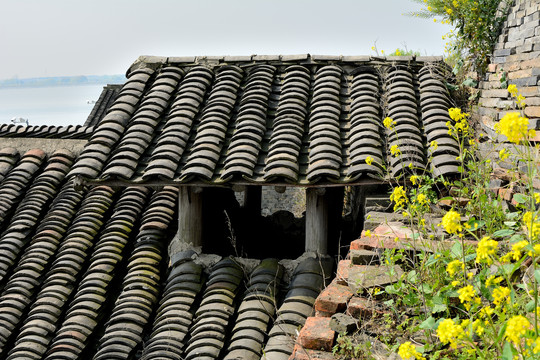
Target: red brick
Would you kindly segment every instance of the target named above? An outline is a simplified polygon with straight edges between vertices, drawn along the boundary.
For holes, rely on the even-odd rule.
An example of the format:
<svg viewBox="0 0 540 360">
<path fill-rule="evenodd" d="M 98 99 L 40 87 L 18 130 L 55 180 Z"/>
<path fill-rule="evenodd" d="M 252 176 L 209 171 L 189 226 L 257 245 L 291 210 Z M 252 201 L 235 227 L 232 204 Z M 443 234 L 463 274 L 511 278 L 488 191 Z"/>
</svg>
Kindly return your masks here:
<svg viewBox="0 0 540 360">
<path fill-rule="evenodd" d="M 507 201 L 511 201 L 513 197 L 513 193 L 512 189 L 506 188 L 503 188 L 499 189 L 499 197 L 504 200 Z"/>
<path fill-rule="evenodd" d="M 497 70 L 497 65 L 499 64 L 489 64 L 488 67 L 488 71 L 491 72 L 495 73 Z"/>
<path fill-rule="evenodd" d="M 313 359 L 328 360 L 334 360 L 336 359 L 331 352 L 327 352 L 323 351 L 307 349 L 302 348 L 300 345 L 296 344 L 294 350 L 292 354 L 289 358 L 289 360 L 309 360 Z"/>
<path fill-rule="evenodd" d="M 386 313 L 390 313 L 389 311 L 385 311 L 383 305 L 375 300 L 361 297 L 352 297 L 349 302 L 347 309 L 347 313 L 355 318 L 360 318 L 364 319 L 369 318 L 375 316 L 379 317 L 384 315 Z"/>
<path fill-rule="evenodd" d="M 316 310 L 315 312 L 315 316 L 318 317 L 323 317 L 330 318 L 330 317 L 335 314 L 331 312 L 319 311 Z"/>
<path fill-rule="evenodd" d="M 341 312 L 345 310 L 348 301 L 354 295 L 348 286 L 341 285 L 336 282 L 333 282 L 328 286 L 320 293 L 315 302 L 315 310 L 334 314 L 337 312 Z"/>
<path fill-rule="evenodd" d="M 330 327 L 330 318 L 322 317 L 308 317 L 303 328 L 301 330 L 297 342 L 300 346 L 307 349 L 327 351 L 331 351 L 334 343 L 335 333 Z"/>
<path fill-rule="evenodd" d="M 348 271 L 351 265 L 351 260 L 340 260 L 338 264 L 336 276 L 336 282 L 341 285 L 347 285 L 348 273 Z"/>
<path fill-rule="evenodd" d="M 540 117 L 540 106 L 527 106 L 524 111 L 526 116 L 530 117 L 531 118 L 536 118 Z"/>
</svg>

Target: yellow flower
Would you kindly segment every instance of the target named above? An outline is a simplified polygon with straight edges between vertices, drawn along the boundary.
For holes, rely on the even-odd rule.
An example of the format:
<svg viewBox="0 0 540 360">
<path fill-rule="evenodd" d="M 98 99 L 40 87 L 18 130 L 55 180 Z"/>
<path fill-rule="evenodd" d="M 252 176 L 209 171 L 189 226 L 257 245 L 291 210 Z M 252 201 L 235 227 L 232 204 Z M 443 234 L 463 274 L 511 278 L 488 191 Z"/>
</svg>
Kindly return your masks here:
<svg viewBox="0 0 540 360">
<path fill-rule="evenodd" d="M 469 114 L 467 113 L 462 113 L 460 108 L 450 108 L 448 111 L 451 119 L 457 122 L 469 116 Z"/>
<path fill-rule="evenodd" d="M 505 160 L 509 157 L 509 153 L 504 147 L 503 149 L 499 151 L 499 156 L 500 160 L 504 161 Z"/>
<path fill-rule="evenodd" d="M 482 322 L 480 319 L 476 319 L 473 323 L 473 329 L 477 335 L 481 336 L 484 332 L 484 327 L 482 326 Z"/>
<path fill-rule="evenodd" d="M 418 176 L 416 175 L 414 175 L 410 177 L 410 180 L 413 185 L 417 185 L 416 184 L 418 180 Z"/>
<path fill-rule="evenodd" d="M 528 128 L 529 122 L 528 118 L 520 116 L 520 113 L 516 112 L 510 112 L 505 114 L 498 124 L 496 124 L 496 128 L 497 132 L 507 137 L 508 141 L 518 144 L 521 141 L 528 136 Z"/>
<path fill-rule="evenodd" d="M 383 54 L 385 53 L 384 50 L 381 50 L 381 54 L 385 55 Z"/>
<path fill-rule="evenodd" d="M 433 9 L 431 6 L 427 6 L 427 10 L 431 12 Z"/>
<path fill-rule="evenodd" d="M 452 234 L 457 233 L 462 231 L 462 227 L 460 222 L 461 220 L 460 214 L 453 210 L 449 210 L 444 216 L 442 220 L 442 224 L 446 231 L 450 234 Z"/>
<path fill-rule="evenodd" d="M 476 259 L 476 263 L 485 263 L 489 265 L 493 263 L 492 255 L 495 255 L 498 244 L 498 242 L 487 237 L 483 237 L 478 244 L 476 252 L 477 256 Z"/>
<path fill-rule="evenodd" d="M 399 148 L 397 144 L 393 145 L 392 145 L 390 149 L 392 156 L 397 156 L 401 154 L 401 150 Z"/>
<path fill-rule="evenodd" d="M 423 194 L 422 193 L 417 196 L 417 200 L 420 204 L 424 205 L 429 203 L 429 199 Z"/>
<path fill-rule="evenodd" d="M 401 344 L 398 351 L 398 354 L 402 359 L 407 360 L 413 358 L 420 360 L 420 359 L 425 360 L 421 353 L 417 351 L 415 346 L 410 342 L 406 342 L 402 344 Z"/>
<path fill-rule="evenodd" d="M 367 236 L 369 239 L 372 235 L 370 230 L 366 230 L 364 234 L 366 238 Z"/>
<path fill-rule="evenodd" d="M 460 281 L 456 280 L 451 282 L 451 286 L 455 287 L 459 285 L 460 283 Z"/>
<path fill-rule="evenodd" d="M 459 325 L 454 323 L 453 319 L 444 319 L 439 325 L 437 329 L 437 335 L 442 343 L 445 344 L 450 343 L 451 347 L 455 349 L 457 346 L 457 340 L 463 336 L 463 328 Z"/>
<path fill-rule="evenodd" d="M 491 315 L 493 314 L 495 310 L 489 306 L 482 308 L 479 312 L 479 317 L 483 319 L 487 319 L 487 318 L 491 319 Z"/>
<path fill-rule="evenodd" d="M 499 284 L 503 279 L 502 277 L 497 277 L 494 275 L 492 275 L 488 277 L 485 283 L 486 287 Z"/>
<path fill-rule="evenodd" d="M 368 156 L 365 160 L 365 161 L 368 165 L 372 165 L 373 159 L 371 156 Z"/>
<path fill-rule="evenodd" d="M 518 94 L 518 90 L 516 85 L 515 84 L 511 84 L 509 85 L 508 86 L 507 90 L 512 96 L 516 96 Z"/>
<path fill-rule="evenodd" d="M 520 344 L 520 340 L 526 333 L 530 326 L 529 321 L 525 317 L 520 315 L 516 315 L 509 319 L 507 323 L 507 327 L 505 333 L 506 339 L 514 343 L 515 346 L 518 346 Z"/>
<path fill-rule="evenodd" d="M 521 250 L 528 245 L 528 242 L 526 240 L 522 240 L 512 245 L 512 251 L 511 253 L 514 260 L 514 261 L 518 261 L 521 257 Z"/>
<path fill-rule="evenodd" d="M 493 294 L 492 294 L 494 299 L 493 302 L 497 307 L 501 305 L 504 300 L 507 303 L 511 302 L 509 296 L 511 292 L 509 288 L 507 287 L 503 287 L 499 286 L 493 290 Z"/>
<path fill-rule="evenodd" d="M 454 11 L 450 8 L 446 8 L 446 10 L 447 14 L 451 15 L 453 12 Z"/>
<path fill-rule="evenodd" d="M 516 102 L 518 106 L 518 107 L 523 108 L 525 107 L 525 97 L 520 94 L 516 97 Z"/>
<path fill-rule="evenodd" d="M 387 117 L 383 120 L 383 124 L 386 128 L 390 129 L 393 128 L 395 124 L 392 118 L 388 117 Z"/>
<path fill-rule="evenodd" d="M 401 51 L 398 49 L 396 49 L 395 54 L 397 56 L 401 56 Z"/>
<path fill-rule="evenodd" d="M 528 230 L 530 237 L 534 239 L 535 238 L 540 234 L 540 222 L 537 215 L 534 216 L 534 220 L 532 213 L 529 211 L 524 214 L 522 219 L 524 224 Z M 536 193 L 535 192 L 535 202 L 537 198 Z"/>
<path fill-rule="evenodd" d="M 397 186 L 399 187 L 394 188 L 393 192 L 390 196 L 390 201 L 392 201 L 395 203 L 394 210 L 395 211 L 402 206 L 408 201 L 405 190 L 404 190 L 402 186 Z"/>
<path fill-rule="evenodd" d="M 433 140 L 432 142 L 431 140 L 430 147 L 433 148 L 433 151 L 437 150 L 438 146 L 438 144 L 436 140 Z"/>
<path fill-rule="evenodd" d="M 534 354 L 538 354 L 540 351 L 540 337 L 537 337 L 534 342 L 535 347 L 533 348 L 533 352 Z"/>
<path fill-rule="evenodd" d="M 375 51 L 376 49 L 374 45 L 373 47 L 372 45 L 371 50 Z"/>
<path fill-rule="evenodd" d="M 474 296 L 475 295 L 475 291 L 472 285 L 468 285 L 458 290 L 457 291 L 459 295 L 459 298 L 462 304 L 463 303 L 470 302 Z"/>
<path fill-rule="evenodd" d="M 449 274 L 450 276 L 454 276 L 458 271 L 460 271 L 464 270 L 465 266 L 460 260 L 455 260 L 449 263 L 448 264 L 446 270 Z"/>
</svg>

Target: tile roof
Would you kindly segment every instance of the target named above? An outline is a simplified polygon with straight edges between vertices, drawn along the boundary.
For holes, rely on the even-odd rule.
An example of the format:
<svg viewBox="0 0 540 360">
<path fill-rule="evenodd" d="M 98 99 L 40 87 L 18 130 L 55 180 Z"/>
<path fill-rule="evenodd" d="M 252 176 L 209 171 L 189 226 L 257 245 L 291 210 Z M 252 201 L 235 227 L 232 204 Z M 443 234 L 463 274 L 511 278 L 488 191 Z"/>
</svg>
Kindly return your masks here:
<svg viewBox="0 0 540 360">
<path fill-rule="evenodd" d="M 109 84 L 104 86 L 102 92 L 99 97 L 91 111 L 87 119 L 84 124 L 86 126 L 93 126 L 98 124 L 105 115 L 108 109 L 114 102 L 120 90 L 121 85 L 115 84 Z"/>
<path fill-rule="evenodd" d="M 276 56 L 178 58 L 143 58 L 132 66 L 127 75 L 128 80 L 94 132 L 70 174 L 98 181 L 119 181 L 125 183 L 189 183 L 212 184 L 238 183 L 271 184 L 278 183 L 302 185 L 351 184 L 367 178 L 381 179 L 385 174 L 383 165 L 389 169 L 388 179 L 409 172 L 408 167 L 411 162 L 417 172 L 428 167 L 428 157 L 434 157 L 430 165 L 437 176 L 457 173 L 456 155 L 459 144 L 444 131 L 449 120 L 448 109 L 453 103 L 446 86 L 447 68 L 438 58 L 392 57 L 386 58 L 301 55 L 292 57 Z M 384 129 L 381 119 L 391 116 L 397 124 L 394 130 Z M 388 149 L 393 145 L 401 146 L 401 156 L 391 157 Z M 440 146 L 432 154 L 428 144 L 436 139 Z M 369 156 L 375 160 L 369 166 L 364 160 Z"/>
<path fill-rule="evenodd" d="M 20 154 L 14 149 L 0 149 L 0 206 L 2 210 L 0 244 L 0 357 L 7 359 L 127 359 L 135 357 L 145 359 L 284 359 L 292 352 L 294 332 L 312 312 L 312 305 L 325 282 L 323 274 L 332 274 L 332 259 L 305 258 L 289 275 L 277 259 L 264 259 L 251 270 L 231 258 L 224 258 L 210 267 L 193 251 L 180 252 L 168 259 L 167 245 L 175 231 L 178 189 L 169 185 L 153 192 L 149 187 L 129 187 L 117 190 L 105 185 L 75 190 L 74 179 L 67 176 L 75 160 L 72 153 L 61 149 L 48 156 L 43 151 L 35 150 Z"/>
<path fill-rule="evenodd" d="M 297 56 L 271 56 L 144 59 L 129 71 L 128 80 L 96 128 L 77 128 L 92 137 L 81 155 L 62 149 L 50 154 L 36 148 L 22 153 L 13 148 L 0 148 L 0 359 L 220 359 L 287 360 L 292 352 L 295 332 L 312 313 L 312 305 L 332 270 L 331 258 L 305 258 L 290 275 L 277 259 L 264 259 L 251 270 L 229 257 L 208 267 L 194 251 L 179 252 L 169 259 L 166 246 L 175 232 L 178 189 L 172 186 L 116 188 L 103 183 L 89 189 L 76 187 L 75 175 L 97 180 L 118 179 L 126 183 L 154 184 L 156 180 L 172 183 L 282 183 L 305 185 L 343 184 L 382 174 L 381 167 L 365 165 L 365 157 L 372 156 L 377 163 L 389 162 L 390 176 L 398 176 L 410 162 L 421 169 L 430 155 L 436 174 L 455 173 L 456 145 L 446 133 L 447 109 L 452 102 L 443 77 L 444 70 L 434 59 Z M 78 131 L 35 127 L 20 128 L 0 125 L 5 136 L 62 138 Z M 387 115 L 396 120 L 396 133 L 384 129 L 380 120 Z M 387 154 L 389 146 L 399 143 L 403 155 L 391 159 Z M 426 152 L 426 143 L 436 139 L 440 146 L 432 153 Z"/>
<path fill-rule="evenodd" d="M 30 126 L 13 124 L 2 124 L 0 127 L 0 138 L 17 138 L 21 137 L 32 138 L 42 138 L 65 139 L 88 139 L 95 129 L 94 126 L 80 125 L 57 126 L 43 125 Z"/>
</svg>

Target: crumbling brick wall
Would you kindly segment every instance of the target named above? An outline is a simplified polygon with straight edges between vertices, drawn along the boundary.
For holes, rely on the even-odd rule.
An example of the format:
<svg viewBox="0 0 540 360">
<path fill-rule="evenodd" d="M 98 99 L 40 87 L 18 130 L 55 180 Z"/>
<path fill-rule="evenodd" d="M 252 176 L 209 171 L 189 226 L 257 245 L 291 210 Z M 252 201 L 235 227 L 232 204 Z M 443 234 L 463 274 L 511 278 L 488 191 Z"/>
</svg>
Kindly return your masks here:
<svg viewBox="0 0 540 360">
<path fill-rule="evenodd" d="M 539 88 L 540 74 L 540 0 L 502 0 L 500 9 L 506 9 L 509 3 L 507 19 L 504 23 L 489 66 L 488 71 L 480 85 L 481 92 L 478 107 L 476 111 L 484 131 L 493 138 L 497 137 L 493 130 L 494 124 L 499 120 L 509 111 L 515 111 L 515 103 L 506 89 L 509 84 L 515 84 L 522 95 L 526 97 L 525 115 L 530 119 L 531 128 L 539 128 L 540 110 L 540 92 Z"/>
</svg>

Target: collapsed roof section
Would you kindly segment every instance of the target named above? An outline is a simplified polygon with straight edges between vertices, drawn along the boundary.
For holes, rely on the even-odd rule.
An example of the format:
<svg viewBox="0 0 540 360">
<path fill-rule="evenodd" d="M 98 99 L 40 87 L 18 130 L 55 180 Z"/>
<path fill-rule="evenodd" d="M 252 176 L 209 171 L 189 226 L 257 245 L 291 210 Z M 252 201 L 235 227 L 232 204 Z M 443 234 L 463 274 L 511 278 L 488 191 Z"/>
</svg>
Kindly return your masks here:
<svg viewBox="0 0 540 360">
<path fill-rule="evenodd" d="M 447 68 L 439 57 L 338 57 L 301 55 L 294 56 L 205 57 L 201 58 L 140 58 L 128 71 L 127 78 L 114 103 L 98 125 L 70 174 L 94 181 L 108 183 L 228 185 L 237 184 L 320 186 L 356 184 L 368 179 L 387 180 L 405 173 L 421 172 L 430 166 L 435 176 L 457 173 L 458 144 L 447 132 L 448 110 L 453 103 L 446 85 Z M 394 129 L 385 129 L 382 120 L 388 116 L 395 121 Z M 397 144 L 402 152 L 397 156 L 391 156 L 388 149 Z M 427 145 L 434 139 L 440 146 L 432 152 Z M 374 161 L 366 164 L 368 156 Z"/>
</svg>

